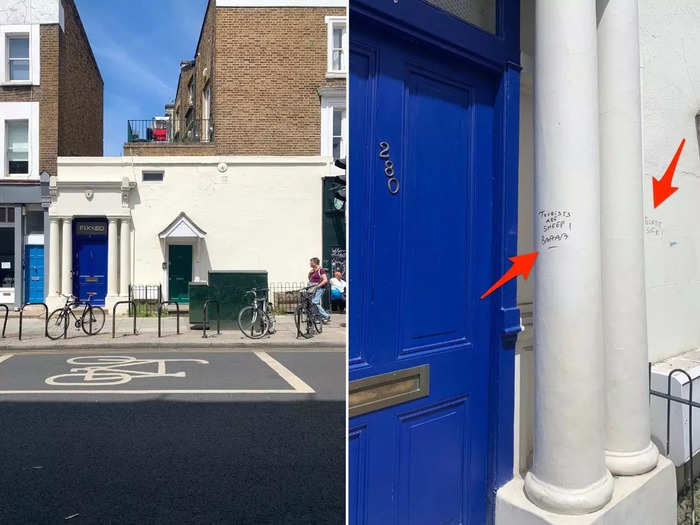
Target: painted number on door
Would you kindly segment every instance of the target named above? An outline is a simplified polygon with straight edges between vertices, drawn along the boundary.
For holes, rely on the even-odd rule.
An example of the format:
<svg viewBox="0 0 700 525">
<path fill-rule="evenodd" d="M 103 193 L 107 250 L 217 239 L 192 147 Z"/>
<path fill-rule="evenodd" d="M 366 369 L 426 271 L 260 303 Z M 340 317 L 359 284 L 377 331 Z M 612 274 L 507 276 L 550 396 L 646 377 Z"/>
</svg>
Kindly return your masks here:
<svg viewBox="0 0 700 525">
<path fill-rule="evenodd" d="M 385 167 L 384 172 L 387 178 L 387 186 L 390 193 L 396 195 L 399 191 L 400 185 L 399 181 L 395 176 L 395 170 L 393 161 L 390 158 L 390 147 L 389 143 L 385 141 L 381 141 L 379 144 L 380 148 L 379 158 L 385 159 Z"/>
</svg>

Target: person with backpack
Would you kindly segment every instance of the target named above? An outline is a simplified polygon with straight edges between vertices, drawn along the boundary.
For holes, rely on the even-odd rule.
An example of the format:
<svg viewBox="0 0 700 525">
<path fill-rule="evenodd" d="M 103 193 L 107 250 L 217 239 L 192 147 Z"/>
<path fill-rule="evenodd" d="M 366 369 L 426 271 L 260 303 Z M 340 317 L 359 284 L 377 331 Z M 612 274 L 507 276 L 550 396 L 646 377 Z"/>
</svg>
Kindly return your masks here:
<svg viewBox="0 0 700 525">
<path fill-rule="evenodd" d="M 326 323 L 330 322 L 331 316 L 322 308 L 321 300 L 324 290 L 328 283 L 328 278 L 326 270 L 320 266 L 320 260 L 316 257 L 310 258 L 310 265 L 311 269 L 308 275 L 308 287 L 313 294 L 312 302 L 317 306 L 319 312 L 323 318 L 323 322 Z"/>
</svg>

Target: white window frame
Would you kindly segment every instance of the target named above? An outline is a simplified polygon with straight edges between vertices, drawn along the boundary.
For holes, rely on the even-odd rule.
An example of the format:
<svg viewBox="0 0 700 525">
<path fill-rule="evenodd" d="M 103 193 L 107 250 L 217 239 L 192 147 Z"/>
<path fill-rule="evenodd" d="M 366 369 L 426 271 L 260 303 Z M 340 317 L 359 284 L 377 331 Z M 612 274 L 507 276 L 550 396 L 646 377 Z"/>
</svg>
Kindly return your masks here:
<svg viewBox="0 0 700 525">
<path fill-rule="evenodd" d="M 347 17 L 343 16 L 326 16 L 325 20 L 327 27 L 327 69 L 326 78 L 346 78 L 348 69 L 348 40 Z M 333 37 L 334 29 L 338 27 L 343 27 L 344 31 L 342 41 L 342 46 L 343 54 L 341 68 L 340 70 L 333 70 L 333 53 L 334 49 L 333 42 Z"/>
<path fill-rule="evenodd" d="M 2 102 L 0 105 L 0 143 L 2 146 L 0 150 L 0 181 L 5 180 L 40 180 L 39 167 L 39 102 Z M 19 120 L 28 120 L 29 146 L 28 159 L 29 163 L 28 168 L 28 174 L 15 175 L 9 175 L 9 160 L 7 157 L 7 150 L 8 146 L 6 137 L 7 121 L 16 121 Z"/>
<path fill-rule="evenodd" d="M 341 127 L 342 138 L 340 158 L 347 158 L 348 144 L 348 117 L 345 88 L 326 88 L 321 91 L 321 155 L 325 157 L 333 158 L 333 114 L 335 109 L 341 109 L 345 112 Z M 333 167 L 333 172 L 344 173 L 339 168 Z"/>
<path fill-rule="evenodd" d="M 37 23 L 28 25 L 0 25 L 0 56 L 3 60 L 2 68 L 0 68 L 0 85 L 40 85 L 40 27 Z M 28 37 L 29 41 L 29 80 L 10 80 L 9 65 L 9 52 L 8 39 L 17 37 Z"/>
<path fill-rule="evenodd" d="M 202 142 L 210 142 L 211 111 L 211 82 L 207 81 L 202 93 Z"/>
</svg>

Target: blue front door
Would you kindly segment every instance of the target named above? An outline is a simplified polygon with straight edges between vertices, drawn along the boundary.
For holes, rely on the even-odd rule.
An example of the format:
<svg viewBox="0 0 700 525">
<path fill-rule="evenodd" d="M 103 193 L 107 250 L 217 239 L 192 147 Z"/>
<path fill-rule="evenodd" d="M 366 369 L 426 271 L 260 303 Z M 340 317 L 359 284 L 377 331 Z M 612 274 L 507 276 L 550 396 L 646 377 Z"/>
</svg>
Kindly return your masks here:
<svg viewBox="0 0 700 525">
<path fill-rule="evenodd" d="M 500 78 L 463 59 L 351 14 L 350 59 L 350 237 L 350 437 L 350 524 L 484 524 L 488 517 L 489 377 L 492 316 L 488 302 L 478 299 L 493 277 L 493 188 L 495 176 L 495 105 Z"/>
<path fill-rule="evenodd" d="M 38 303 L 43 303 L 45 295 L 44 292 L 44 245 L 25 245 L 25 302 Z"/>
<path fill-rule="evenodd" d="M 94 293 L 91 302 L 96 305 L 104 305 L 107 289 L 107 249 L 108 245 L 107 228 L 107 222 L 103 219 L 74 220 L 74 249 L 73 266 L 74 270 L 73 281 L 73 294 L 82 301 L 88 301 L 88 293 Z"/>
</svg>

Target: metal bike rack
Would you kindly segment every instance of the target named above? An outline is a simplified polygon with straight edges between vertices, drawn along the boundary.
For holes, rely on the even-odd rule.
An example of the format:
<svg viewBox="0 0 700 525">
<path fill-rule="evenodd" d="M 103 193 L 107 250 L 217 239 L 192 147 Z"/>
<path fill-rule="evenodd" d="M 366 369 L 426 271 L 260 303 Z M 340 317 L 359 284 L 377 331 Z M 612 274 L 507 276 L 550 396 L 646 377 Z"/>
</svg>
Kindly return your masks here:
<svg viewBox="0 0 700 525">
<path fill-rule="evenodd" d="M 203 307 L 203 339 L 208 337 L 206 333 L 207 329 L 208 319 L 208 307 L 210 303 L 215 303 L 216 307 L 217 317 L 217 334 L 220 334 L 220 306 L 219 301 L 214 299 L 206 300 Z"/>
<path fill-rule="evenodd" d="M 42 302 L 43 303 L 27 303 L 23 304 L 20 310 L 19 319 L 19 340 L 23 339 L 22 338 L 23 314 L 24 308 L 28 306 L 43 306 L 45 311 L 45 331 L 44 336 L 48 338 L 48 324 L 49 310 L 47 304 Z M 5 324 L 7 319 L 7 311 L 6 313 L 6 317 Z M 3 333 L 4 335 L 4 328 Z"/>
<path fill-rule="evenodd" d="M 116 337 L 115 332 L 116 334 L 116 308 L 120 305 L 124 304 L 128 304 L 133 307 L 133 335 L 137 335 L 136 322 L 136 306 L 134 300 L 126 300 L 124 301 L 120 301 L 114 304 L 112 318 L 112 338 Z"/>
<path fill-rule="evenodd" d="M 691 521 L 693 525 L 696 523 L 695 499 L 695 481 L 693 463 L 693 408 L 700 408 L 700 403 L 693 401 L 693 381 L 690 375 L 684 369 L 674 369 L 668 374 L 667 389 L 666 393 L 655 390 L 651 388 L 651 379 L 652 363 L 649 363 L 649 391 L 651 395 L 667 400 L 666 415 L 666 455 L 669 456 L 670 452 L 670 419 L 671 401 L 675 402 L 688 406 L 689 448 L 690 453 L 689 468 L 689 481 L 690 498 L 692 513 Z M 672 395 L 671 392 L 671 382 L 673 375 L 678 373 L 683 375 L 687 378 L 689 385 L 689 395 L 688 399 Z"/>
<path fill-rule="evenodd" d="M 3 326 L 2 333 L 2 338 L 5 338 L 5 332 L 9 314 L 9 308 L 4 304 L 0 304 L 0 307 L 5 309 L 5 313 Z"/>
<path fill-rule="evenodd" d="M 161 326 L 162 310 L 165 305 L 176 305 L 176 318 L 177 334 L 180 335 L 180 309 L 178 301 L 164 301 L 160 303 L 158 310 L 158 338 L 162 337 L 161 332 Z"/>
</svg>

